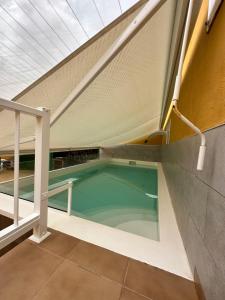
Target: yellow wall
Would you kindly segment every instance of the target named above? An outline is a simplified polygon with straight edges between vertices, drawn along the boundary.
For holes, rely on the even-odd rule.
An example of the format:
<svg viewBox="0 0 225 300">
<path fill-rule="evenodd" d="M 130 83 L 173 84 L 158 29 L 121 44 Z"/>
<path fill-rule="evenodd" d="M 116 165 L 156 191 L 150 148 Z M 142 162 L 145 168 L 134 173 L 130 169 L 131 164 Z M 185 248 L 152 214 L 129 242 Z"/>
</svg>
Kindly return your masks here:
<svg viewBox="0 0 225 300">
<path fill-rule="evenodd" d="M 211 28 L 209 33 L 206 33 L 205 26 L 208 4 L 208 0 L 203 0 L 203 1 L 194 31 L 189 45 L 185 60 L 183 71 L 183 77 L 180 98 L 178 105 L 179 110 L 188 118 L 204 131 L 225 123 L 225 3 L 223 2 Z M 171 118 L 171 141 L 176 141 L 186 136 L 193 135 L 193 132 L 172 113 Z"/>
<path fill-rule="evenodd" d="M 222 4 L 208 34 L 204 26 L 207 19 L 208 0 L 203 0 L 197 20 L 186 55 L 183 68 L 180 98 L 178 103 L 178 107 L 180 111 L 203 131 L 221 125 L 225 123 L 225 0 Z M 184 138 L 184 137 L 194 135 L 194 132 L 188 127 L 173 113 L 171 115 L 171 131 L 170 138 L 171 142 Z M 162 136 L 149 140 L 148 144 L 161 144 Z M 132 143 L 143 144 L 146 138 L 134 140 Z M 165 120 L 170 102 L 168 101 L 163 120 Z"/>
</svg>

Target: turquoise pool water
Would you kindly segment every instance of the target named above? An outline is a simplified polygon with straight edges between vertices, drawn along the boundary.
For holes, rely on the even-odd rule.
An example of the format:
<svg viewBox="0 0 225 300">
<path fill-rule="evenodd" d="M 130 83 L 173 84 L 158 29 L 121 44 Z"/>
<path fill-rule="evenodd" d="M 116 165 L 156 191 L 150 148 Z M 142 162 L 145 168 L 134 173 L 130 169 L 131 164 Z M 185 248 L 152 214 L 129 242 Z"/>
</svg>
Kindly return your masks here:
<svg viewBox="0 0 225 300">
<path fill-rule="evenodd" d="M 63 181 L 73 178 L 78 179 L 74 182 L 73 191 L 72 214 L 92 221 L 120 229 L 125 231 L 143 236 L 155 240 L 159 240 L 158 225 L 158 210 L 157 169 L 144 167 L 107 164 L 86 169 L 82 171 L 70 173 L 50 179 L 49 185 L 53 187 Z M 50 198 L 49 199 L 49 206 L 66 211 L 67 209 L 67 198 L 68 192 L 65 191 Z M 20 189 L 20 197 L 29 200 L 33 200 L 33 186 L 30 185 Z M 0 185 L 0 192 L 4 190 L 3 185 Z M 10 187 L 5 187 L 9 194 Z"/>
</svg>

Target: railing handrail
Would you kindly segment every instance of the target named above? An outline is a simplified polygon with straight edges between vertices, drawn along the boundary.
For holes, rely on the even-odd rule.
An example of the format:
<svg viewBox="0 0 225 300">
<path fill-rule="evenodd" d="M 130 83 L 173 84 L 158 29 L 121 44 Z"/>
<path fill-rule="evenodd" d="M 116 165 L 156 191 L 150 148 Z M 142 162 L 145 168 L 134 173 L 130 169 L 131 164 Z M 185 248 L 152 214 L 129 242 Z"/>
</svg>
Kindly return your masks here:
<svg viewBox="0 0 225 300">
<path fill-rule="evenodd" d="M 33 213 L 27 217 L 23 218 L 19 220 L 17 225 L 13 224 L 0 231 L 0 249 L 4 248 L 6 246 L 10 243 L 12 242 L 36 226 L 37 226 L 40 220 L 40 215 L 37 213 Z"/>
<path fill-rule="evenodd" d="M 65 180 L 65 183 L 61 184 L 61 185 L 54 188 L 50 190 L 48 190 L 48 198 L 53 196 L 66 190 L 68 190 L 68 200 L 67 211 L 68 215 L 71 215 L 72 203 L 72 191 L 73 183 L 79 179 L 76 178 L 70 178 Z M 55 185 L 54 183 L 53 185 Z M 51 187 L 50 185 L 49 187 Z"/>
<path fill-rule="evenodd" d="M 22 113 L 31 115 L 36 116 L 43 117 L 45 113 L 44 112 L 41 108 L 33 108 L 16 102 L 3 99 L 0 99 L 0 106 L 4 107 L 4 109 L 15 111 L 18 111 Z"/>
</svg>

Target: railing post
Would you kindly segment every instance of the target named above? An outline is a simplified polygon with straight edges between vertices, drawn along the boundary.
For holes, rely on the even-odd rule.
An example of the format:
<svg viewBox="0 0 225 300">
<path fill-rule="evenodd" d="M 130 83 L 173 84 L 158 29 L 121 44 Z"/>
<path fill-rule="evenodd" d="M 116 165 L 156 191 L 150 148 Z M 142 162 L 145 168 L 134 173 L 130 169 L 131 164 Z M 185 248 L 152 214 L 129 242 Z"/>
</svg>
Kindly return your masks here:
<svg viewBox="0 0 225 300">
<path fill-rule="evenodd" d="M 14 150 L 14 225 L 18 226 L 19 212 L 19 152 L 20 132 L 20 113 L 19 111 L 15 111 L 15 131 Z"/>
<path fill-rule="evenodd" d="M 38 225 L 34 229 L 33 235 L 31 239 L 37 242 L 40 242 L 50 234 L 47 231 L 48 204 L 48 181 L 49 159 L 49 148 L 50 118 L 50 114 L 48 109 L 42 108 L 37 108 L 43 111 L 44 115 L 41 117 L 36 117 L 36 121 L 35 158 L 35 163 L 34 186 L 34 211 L 40 215 L 40 220 Z"/>
<path fill-rule="evenodd" d="M 73 183 L 74 182 L 70 181 L 68 183 L 68 206 L 67 211 L 68 215 L 71 215 L 72 203 L 72 191 Z"/>
</svg>

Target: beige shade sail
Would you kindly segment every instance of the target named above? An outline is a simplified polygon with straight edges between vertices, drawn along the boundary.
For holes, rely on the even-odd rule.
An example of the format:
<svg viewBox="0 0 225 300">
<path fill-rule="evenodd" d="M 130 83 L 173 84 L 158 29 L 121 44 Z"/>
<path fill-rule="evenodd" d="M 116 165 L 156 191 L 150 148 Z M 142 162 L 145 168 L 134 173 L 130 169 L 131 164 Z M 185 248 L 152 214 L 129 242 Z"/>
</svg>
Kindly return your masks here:
<svg viewBox="0 0 225 300">
<path fill-rule="evenodd" d="M 158 129 L 159 125 L 161 109 L 172 35 L 176 9 L 176 0 L 168 0 L 160 9 L 141 29 L 129 42 L 123 49 L 95 79 L 89 86 L 58 120 L 51 128 L 50 148 L 67 148 L 101 146 L 108 146 L 128 142 L 146 135 Z M 53 70 L 42 79 L 19 95 L 15 100 L 26 105 L 34 107 L 48 107 L 53 113 L 101 56 L 112 44 L 134 18 L 141 8 L 139 7 L 123 16 L 120 21 L 105 30 L 81 49 L 76 51 L 67 61 Z M 13 142 L 14 122 L 14 114 L 3 109 L 0 113 L 0 147 Z M 21 137 L 28 137 L 34 134 L 34 121 L 31 117 L 23 116 L 21 122 Z M 33 143 L 21 145 L 21 149 L 32 149 Z"/>
<path fill-rule="evenodd" d="M 35 0 L 0 0 L 0 62 L 1 66 L 0 71 L 0 97 L 10 100 L 30 85 L 82 45 L 135 4 L 139 0 Z"/>
</svg>

